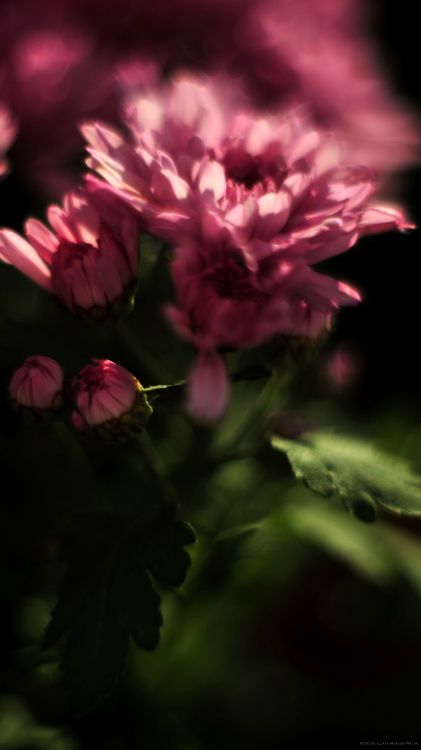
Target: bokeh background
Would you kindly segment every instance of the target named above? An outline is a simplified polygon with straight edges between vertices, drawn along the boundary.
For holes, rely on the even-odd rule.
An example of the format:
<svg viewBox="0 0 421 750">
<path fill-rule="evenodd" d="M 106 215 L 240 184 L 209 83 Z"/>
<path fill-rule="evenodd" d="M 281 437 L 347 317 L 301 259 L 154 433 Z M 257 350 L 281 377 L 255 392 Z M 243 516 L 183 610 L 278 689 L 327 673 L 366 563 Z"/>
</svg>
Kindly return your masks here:
<svg viewBox="0 0 421 750">
<path fill-rule="evenodd" d="M 0 510 L 0 606 L 1 610 L 0 749 L 103 750 L 198 750 L 357 747 L 364 741 L 421 741 L 418 682 L 421 669 L 421 522 L 382 518 L 374 525 L 365 525 L 293 483 L 285 462 L 261 442 L 254 458 L 238 456 L 215 467 L 209 460 L 212 447 L 234 445 L 239 423 L 259 392 L 260 384 L 238 383 L 229 417 L 217 432 L 193 426 L 183 415 L 178 397 L 161 398 L 150 424 L 150 434 L 179 488 L 183 514 L 198 530 L 191 573 L 180 594 L 165 591 L 164 630 L 159 651 L 150 655 L 133 648 L 129 667 L 117 691 L 89 716 L 73 717 L 54 656 L 39 646 L 62 572 L 59 552 L 62 521 L 69 507 L 88 507 L 93 490 L 83 470 L 85 445 L 62 424 L 25 424 L 10 408 L 5 390 L 12 371 L 27 355 L 40 353 L 56 357 L 73 373 L 92 356 L 111 358 L 134 371 L 146 385 L 154 383 L 157 363 L 171 382 L 183 375 L 191 353 L 171 336 L 160 316 L 160 304 L 172 294 L 163 262 L 154 263 L 152 249 L 142 255 L 139 293 L 135 311 L 123 326 L 76 321 L 10 267 L 0 266 L 0 436 L 2 491 Z M 363 239 L 351 252 L 329 263 L 332 273 L 356 283 L 366 299 L 358 308 L 341 311 L 332 333 L 297 376 L 287 402 L 273 403 L 273 410 L 303 415 L 315 424 L 332 425 L 375 439 L 383 448 L 410 460 L 421 473 L 421 408 L 419 338 L 419 231 Z M 376 3 L 372 26 L 397 90 L 419 111 L 421 107 L 415 10 L 410 1 Z M 0 182 L 0 224 L 20 228 L 26 215 L 42 213 L 43 201 L 15 170 Z M 414 222 L 420 222 L 421 171 L 415 168 L 401 176 L 400 192 Z M 266 517 L 259 534 L 224 535 L 224 530 Z M 98 482 L 109 482 L 115 468 L 108 452 L 96 464 Z M 116 493 L 137 495 L 136 479 L 129 476 Z"/>
</svg>

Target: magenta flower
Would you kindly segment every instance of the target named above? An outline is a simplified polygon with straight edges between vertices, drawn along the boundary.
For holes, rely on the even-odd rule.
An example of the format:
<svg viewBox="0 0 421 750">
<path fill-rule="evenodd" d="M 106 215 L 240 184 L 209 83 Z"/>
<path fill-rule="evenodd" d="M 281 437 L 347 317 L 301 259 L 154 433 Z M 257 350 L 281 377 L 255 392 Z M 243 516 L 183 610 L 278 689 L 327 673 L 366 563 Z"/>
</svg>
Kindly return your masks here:
<svg viewBox="0 0 421 750">
<path fill-rule="evenodd" d="M 95 48 L 95 40 L 81 28 L 70 21 L 63 13 L 56 18 L 47 6 L 43 17 L 41 10 L 28 6 L 19 10 L 11 8 L 6 18 L 6 29 L 0 30 L 0 37 L 4 35 L 0 65 L 0 98 L 6 102 L 19 126 L 14 155 L 16 167 L 31 182 L 48 194 L 59 195 L 75 185 L 77 160 L 81 160 L 83 144 L 77 126 L 82 118 L 95 116 L 117 117 L 117 94 L 113 74 L 113 62 Z M 0 13 L 0 25 L 5 22 L 3 9 Z"/>
<path fill-rule="evenodd" d="M 311 128 L 300 109 L 262 120 L 241 108 L 235 88 L 231 88 L 231 104 L 227 102 L 225 82 L 178 79 L 169 89 L 151 91 L 131 101 L 129 116 L 135 143 L 127 143 L 119 134 L 99 124 L 85 127 L 85 134 L 90 143 L 91 164 L 129 204 L 141 212 L 153 232 L 177 246 L 172 268 L 178 303 L 167 312 L 177 332 L 196 347 L 200 356 L 191 376 L 190 410 L 209 420 L 220 416 L 227 401 L 228 383 L 218 352 L 254 346 L 277 334 L 316 337 L 339 307 L 359 300 L 358 292 L 313 270 L 312 266 L 353 246 L 361 235 L 409 226 L 399 207 L 370 201 L 378 183 L 371 168 L 346 164 L 343 153 L 336 141 Z"/>
<path fill-rule="evenodd" d="M 376 49 L 376 42 L 369 33 L 370 20 L 367 5 L 363 0 L 276 0 L 257 1 L 250 6 L 249 12 L 243 16 L 242 33 L 238 35 L 238 48 L 232 58 L 232 67 L 243 76 L 255 98 L 266 106 L 292 102 L 306 104 L 313 121 L 334 132 L 345 142 L 351 159 L 361 161 L 383 172 L 402 168 L 418 159 L 420 143 L 419 124 L 407 105 L 395 96 Z"/>
<path fill-rule="evenodd" d="M 54 359 L 44 356 L 31 356 L 14 372 L 9 385 L 9 393 L 11 398 L 16 405 L 38 411 L 56 410 L 61 406 L 64 377 L 62 369 Z"/>
<path fill-rule="evenodd" d="M 143 428 L 152 411 L 139 382 L 129 371 L 109 360 L 94 359 L 93 363 L 83 368 L 73 380 L 72 389 L 76 409 L 72 415 L 72 420 L 75 427 L 80 430 L 90 429 L 96 431 L 101 437 L 119 438 L 126 439 Z"/>
<path fill-rule="evenodd" d="M 38 284 L 52 293 L 73 314 L 88 314 L 94 317 L 104 317 L 108 314 L 121 312 L 132 303 L 138 269 L 138 226 L 136 217 L 119 199 L 91 182 L 90 187 L 66 194 L 62 207 L 51 205 L 47 212 L 52 231 L 38 220 L 30 219 L 25 224 L 25 239 L 9 229 L 0 230 L 0 258 L 11 264 Z"/>
<path fill-rule="evenodd" d="M 222 222 L 238 243 L 262 241 L 267 242 L 279 235 L 279 242 L 297 245 L 298 240 L 324 246 L 324 258 L 350 247 L 361 233 L 394 227 L 404 220 L 394 205 L 371 210 L 369 200 L 378 185 L 375 175 L 369 168 L 346 164 L 346 153 L 334 140 L 311 126 L 304 110 L 295 108 L 263 119 L 245 109 L 238 86 L 228 79 L 195 79 L 183 77 L 166 86 L 148 88 L 129 101 L 127 118 L 134 138 L 130 143 L 116 131 L 100 123 L 86 124 L 82 129 L 88 141 L 89 163 L 121 196 L 143 215 L 152 232 L 179 246 L 188 237 L 201 242 L 216 231 L 215 225 Z"/>
</svg>

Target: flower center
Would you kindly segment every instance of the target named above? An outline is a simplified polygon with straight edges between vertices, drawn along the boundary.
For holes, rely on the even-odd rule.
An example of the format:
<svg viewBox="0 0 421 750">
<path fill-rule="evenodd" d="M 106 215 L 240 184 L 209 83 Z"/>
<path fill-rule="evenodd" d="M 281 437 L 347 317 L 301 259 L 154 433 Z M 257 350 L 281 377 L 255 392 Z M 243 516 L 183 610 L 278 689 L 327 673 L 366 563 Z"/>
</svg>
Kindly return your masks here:
<svg viewBox="0 0 421 750">
<path fill-rule="evenodd" d="M 241 301 L 250 301 L 261 302 L 264 298 L 264 293 L 253 284 L 253 280 L 250 272 L 239 257 L 235 256 L 231 256 L 224 260 L 204 272 L 203 279 L 204 285 L 215 290 L 219 296 L 225 299 Z"/>
<path fill-rule="evenodd" d="M 230 202 L 243 202 L 250 197 L 258 198 L 269 192 L 276 192 L 285 178 L 287 171 L 284 164 L 277 159 L 268 160 L 260 155 L 254 156 L 239 148 L 230 148 L 225 154 L 223 161 L 227 178 L 227 196 Z"/>
<path fill-rule="evenodd" d="M 251 190 L 256 184 L 261 182 L 266 175 L 261 160 L 248 154 L 240 156 L 236 156 L 235 152 L 229 152 L 225 158 L 225 164 L 228 178 L 236 183 L 244 186 L 247 190 Z"/>
</svg>

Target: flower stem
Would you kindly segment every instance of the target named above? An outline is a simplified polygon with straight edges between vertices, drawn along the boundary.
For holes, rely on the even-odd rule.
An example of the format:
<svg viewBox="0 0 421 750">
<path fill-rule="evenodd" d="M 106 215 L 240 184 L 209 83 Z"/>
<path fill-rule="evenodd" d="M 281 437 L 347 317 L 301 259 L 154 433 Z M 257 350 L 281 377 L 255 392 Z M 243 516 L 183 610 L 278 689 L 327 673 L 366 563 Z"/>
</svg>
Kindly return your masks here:
<svg viewBox="0 0 421 750">
<path fill-rule="evenodd" d="M 262 379 L 267 379 L 271 376 L 271 372 L 265 368 L 259 367 L 255 367 L 253 368 L 249 368 L 232 373 L 229 376 L 232 383 L 237 382 L 252 381 Z M 176 389 L 183 388 L 188 381 L 184 379 L 171 384 L 159 384 L 147 387 L 143 389 L 146 393 L 153 392 L 159 395 L 160 393 L 169 389 Z"/>
</svg>

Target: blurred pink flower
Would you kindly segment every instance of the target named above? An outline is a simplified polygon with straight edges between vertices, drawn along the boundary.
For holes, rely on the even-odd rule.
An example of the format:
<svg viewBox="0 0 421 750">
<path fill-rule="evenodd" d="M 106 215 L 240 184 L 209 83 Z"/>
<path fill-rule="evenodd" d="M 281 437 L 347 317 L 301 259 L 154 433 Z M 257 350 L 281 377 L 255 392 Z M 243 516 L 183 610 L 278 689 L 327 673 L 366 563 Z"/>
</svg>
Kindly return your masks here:
<svg viewBox="0 0 421 750">
<path fill-rule="evenodd" d="M 16 133 L 16 125 L 11 116 L 7 108 L 0 103 L 0 177 L 6 173 L 8 168 L 8 164 L 4 156 L 14 140 Z"/>
<path fill-rule="evenodd" d="M 64 199 L 62 207 L 56 205 L 50 206 L 47 212 L 49 222 L 53 231 L 37 219 L 29 219 L 25 225 L 26 240 L 7 228 L 0 230 L 0 259 L 13 265 L 35 282 L 55 295 L 59 301 L 73 313 L 89 314 L 94 317 L 103 317 L 110 313 L 121 312 L 124 305 L 131 304 L 136 284 L 139 246 L 138 221 L 129 208 L 116 197 L 92 184 L 89 188 L 68 193 Z"/>
<path fill-rule="evenodd" d="M 103 436 L 126 438 L 142 429 L 152 411 L 146 399 L 141 386 L 137 379 L 123 367 L 109 360 L 94 359 L 92 364 L 85 366 L 73 380 L 72 389 L 76 409 L 72 415 L 72 420 L 75 427 L 80 430 L 93 429 Z"/>
<path fill-rule="evenodd" d="M 152 58 L 161 77 L 168 70 L 194 69 L 211 72 L 223 70 L 235 75 L 249 96 L 251 106 L 284 106 L 291 103 L 306 107 L 311 120 L 345 139 L 351 157 L 383 171 L 398 169 L 414 160 L 419 147 L 418 126 L 407 107 L 395 97 L 377 54 L 374 41 L 368 33 L 368 12 L 362 0 L 196 0 L 176 0 L 154 3 L 143 0 L 63 0 L 59 3 L 43 0 L 36 4 L 29 0 L 3 0 L 0 12 L 0 39 L 3 55 L 0 64 L 0 98 L 4 98 L 21 127 L 15 155 L 20 168 L 45 189 L 56 194 L 68 189 L 72 183 L 72 163 L 77 161 L 81 150 L 76 124 L 87 117 L 101 116 L 119 122 L 119 101 L 126 91 L 126 83 L 120 74 L 127 57 Z"/>
<path fill-rule="evenodd" d="M 160 3 L 158 8 L 145 0 L 128 0 L 117 8 L 111 0 L 106 13 L 98 13 L 97 0 L 83 1 L 84 12 L 91 12 L 91 21 L 101 19 L 102 32 L 111 44 L 117 39 L 119 28 L 124 45 L 130 44 L 133 51 L 159 60 L 162 68 L 178 70 L 186 67 L 213 72 L 222 70 L 233 73 L 248 93 L 253 106 L 274 107 L 296 104 L 305 106 L 314 123 L 332 131 L 345 141 L 351 159 L 363 162 L 385 173 L 408 165 L 419 157 L 420 138 L 418 120 L 393 92 L 386 66 L 382 66 L 375 40 L 369 32 L 369 12 L 363 0 L 231 0 L 227 3 L 216 0 L 174 0 L 170 3 Z"/>
<path fill-rule="evenodd" d="M 353 386 L 357 381 L 362 369 L 362 361 L 360 353 L 354 344 L 346 343 L 342 343 L 331 353 L 325 364 L 325 378 L 330 386 L 339 391 L 343 391 Z"/>
<path fill-rule="evenodd" d="M 23 171 L 25 176 L 48 193 L 59 194 L 74 184 L 77 172 L 76 168 L 82 154 L 82 142 L 78 129 L 79 121 L 94 114 L 111 117 L 117 115 L 117 101 L 113 71 L 113 62 L 95 48 L 95 40 L 80 29 L 67 22 L 61 24 L 49 24 L 48 15 L 44 27 L 38 23 L 20 28 L 17 22 L 14 35 L 7 42 L 0 63 L 0 94 L 20 125 L 15 152 L 16 167 Z"/>
<path fill-rule="evenodd" d="M 394 94 L 386 67 L 381 65 L 381 57 L 374 38 L 369 32 L 369 9 L 362 0 L 265 0 L 253 4 L 243 23 L 242 31 L 238 38 L 238 49 L 233 61 L 234 67 L 245 79 L 260 101 L 266 105 L 287 102 L 305 103 L 314 121 L 337 135 L 346 142 L 350 158 L 363 162 L 383 172 L 404 167 L 418 159 L 420 146 L 419 123 L 408 107 Z"/>
<path fill-rule="evenodd" d="M 31 356 L 14 372 L 9 385 L 9 393 L 14 403 L 21 407 L 26 407 L 37 410 L 51 410 L 59 408 L 61 404 L 64 376 L 62 369 L 54 359 L 44 356 Z"/>
</svg>

